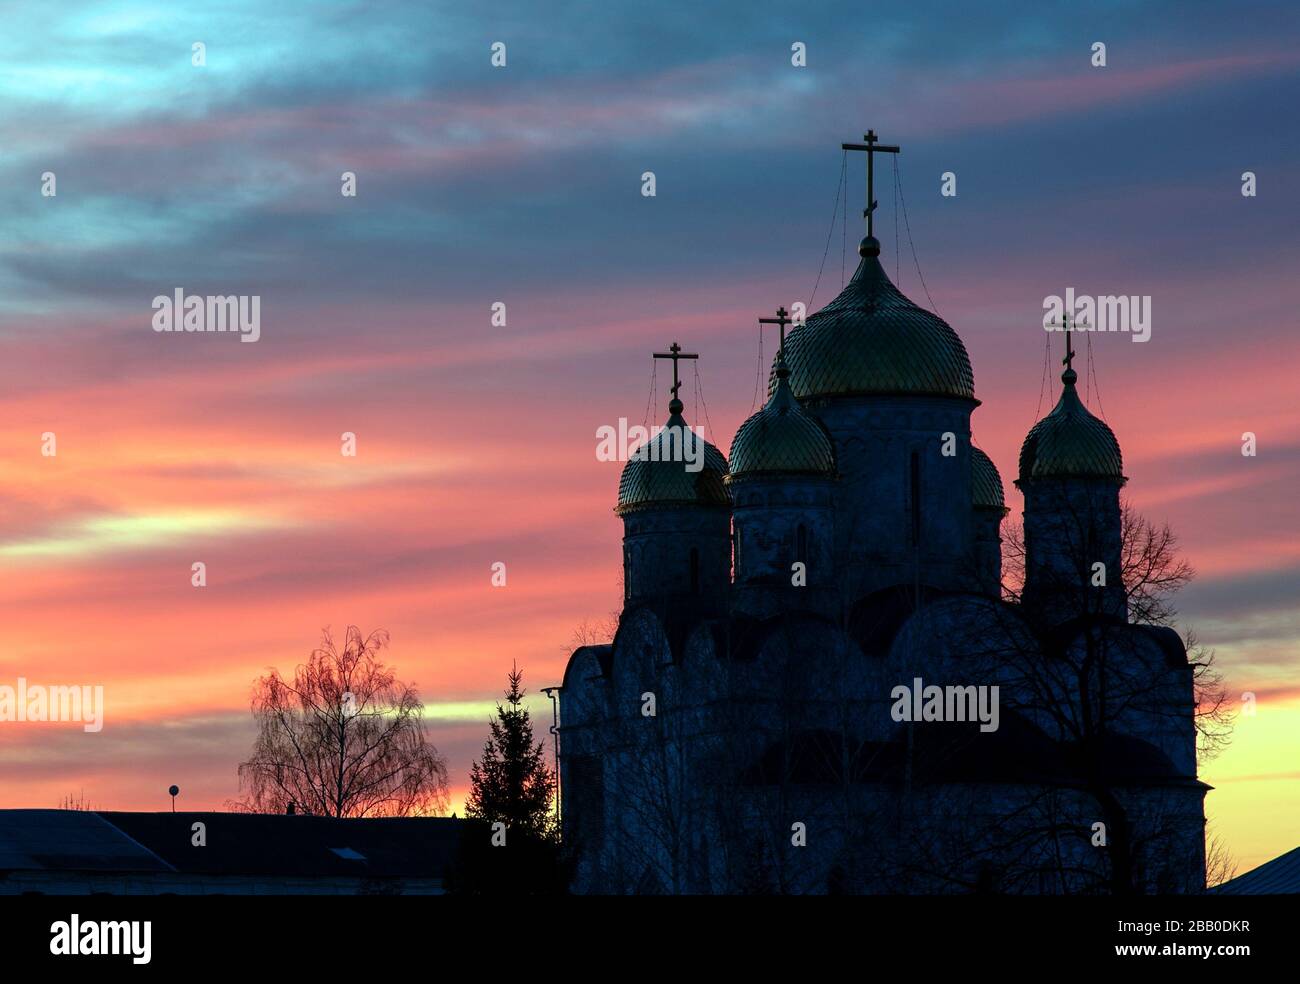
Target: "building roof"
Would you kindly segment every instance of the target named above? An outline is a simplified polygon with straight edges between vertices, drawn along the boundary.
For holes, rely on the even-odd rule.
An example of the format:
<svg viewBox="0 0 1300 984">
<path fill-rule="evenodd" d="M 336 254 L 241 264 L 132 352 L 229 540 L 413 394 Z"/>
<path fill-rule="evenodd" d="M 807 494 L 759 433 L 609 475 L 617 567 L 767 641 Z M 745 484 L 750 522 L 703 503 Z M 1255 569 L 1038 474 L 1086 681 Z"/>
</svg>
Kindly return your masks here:
<svg viewBox="0 0 1300 984">
<path fill-rule="evenodd" d="M 869 236 L 860 247 L 861 262 L 852 278 L 840 294 L 787 337 L 785 347 L 794 395 L 800 399 L 846 395 L 915 394 L 974 399 L 973 374 L 969 357 L 957 333 L 940 317 L 915 305 L 890 282 L 879 260 L 879 242 Z"/>
<path fill-rule="evenodd" d="M 1300 894 L 1300 847 L 1298 847 L 1212 889 L 1214 893 L 1231 895 Z"/>
<path fill-rule="evenodd" d="M 732 443 L 730 457 L 730 480 L 747 476 L 779 474 L 794 474 L 832 476 L 835 471 L 835 458 L 831 440 L 818 420 L 803 410 L 793 396 L 789 382 L 790 373 L 779 353 L 776 371 L 777 384 L 766 404 L 741 425 Z"/>
<path fill-rule="evenodd" d="M 81 871 L 160 872 L 173 870 L 164 860 L 94 812 L 48 809 L 0 810 L 0 871 L 77 870 Z"/>
<path fill-rule="evenodd" d="M 1075 386 L 1077 375 L 1072 368 L 1062 373 L 1063 391 L 1055 408 L 1031 429 L 1022 446 L 1019 463 L 1019 480 L 1050 478 L 1105 478 L 1123 481 L 1121 449 L 1115 436 L 1107 425 L 1090 413 L 1079 398 Z"/>
<path fill-rule="evenodd" d="M 265 876 L 391 878 L 441 878 L 458 845 L 461 821 L 452 818 L 434 817 L 348 819 L 316 816 L 217 812 L 139 813 L 112 812 L 100 814 L 107 822 L 184 873 Z M 206 847 L 192 846 L 194 822 L 205 823 Z"/>
<path fill-rule="evenodd" d="M 993 508 L 1006 511 L 1003 484 L 998 470 L 987 454 L 972 445 L 972 505 L 978 508 Z"/>
<path fill-rule="evenodd" d="M 220 812 L 137 813 L 60 810 L 0 810 L 0 871 L 66 871 L 116 873 L 164 873 L 296 877 L 413 878 L 441 879 L 458 847 L 462 820 L 439 817 L 357 819 Z M 192 841 L 196 821 L 205 824 L 206 845 L 198 848 Z"/>
<path fill-rule="evenodd" d="M 625 466 L 620 479 L 617 511 L 620 515 L 634 510 L 671 506 L 730 506 L 730 497 L 723 482 L 729 470 L 726 459 L 718 449 L 692 432 L 682 416 L 682 402 L 675 397 L 670 404 L 670 417 L 662 430 L 634 452 Z M 703 465 L 699 470 L 691 472 L 688 458 L 698 460 L 699 444 L 703 444 Z"/>
</svg>

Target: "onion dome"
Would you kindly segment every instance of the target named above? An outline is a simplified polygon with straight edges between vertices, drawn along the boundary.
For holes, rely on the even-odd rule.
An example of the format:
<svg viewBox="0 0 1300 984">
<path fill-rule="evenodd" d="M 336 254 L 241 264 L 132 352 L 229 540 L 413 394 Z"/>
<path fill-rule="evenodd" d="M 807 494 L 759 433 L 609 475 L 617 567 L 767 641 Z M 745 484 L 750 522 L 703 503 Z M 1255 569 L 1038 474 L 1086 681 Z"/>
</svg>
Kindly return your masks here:
<svg viewBox="0 0 1300 984">
<path fill-rule="evenodd" d="M 972 445 L 972 505 L 976 508 L 991 508 L 1006 511 L 1003 484 L 1000 476 L 994 464 L 987 454 Z"/>
<path fill-rule="evenodd" d="M 759 474 L 790 474 L 832 476 L 835 472 L 834 452 L 830 438 L 817 420 L 801 408 L 795 399 L 789 383 L 790 372 L 779 352 L 775 370 L 776 386 L 766 405 L 741 425 L 731 445 L 731 475 L 728 480 Z"/>
<path fill-rule="evenodd" d="M 830 396 L 912 394 L 974 399 L 973 374 L 969 357 L 959 336 L 943 319 L 911 302 L 890 282 L 879 260 L 880 242 L 870 235 L 859 244 L 861 262 L 849 283 L 835 299 L 810 317 L 785 340 L 785 356 L 792 374 L 792 391 L 799 400 Z"/>
<path fill-rule="evenodd" d="M 1101 478 L 1123 481 L 1121 449 L 1110 427 L 1090 413 L 1079 398 L 1076 389 L 1077 373 L 1068 367 L 1061 377 L 1064 387 L 1061 397 L 1054 409 L 1031 429 L 1022 446 L 1019 462 L 1019 481 L 1048 478 Z"/>
<path fill-rule="evenodd" d="M 632 453 L 621 475 L 616 513 L 622 515 L 633 510 L 679 506 L 729 507 L 730 499 L 724 483 L 728 470 L 727 460 L 717 448 L 692 432 L 682 416 L 683 403 L 675 397 L 669 404 L 670 416 L 663 429 Z M 692 464 L 702 460 L 702 467 L 692 472 Z"/>
</svg>

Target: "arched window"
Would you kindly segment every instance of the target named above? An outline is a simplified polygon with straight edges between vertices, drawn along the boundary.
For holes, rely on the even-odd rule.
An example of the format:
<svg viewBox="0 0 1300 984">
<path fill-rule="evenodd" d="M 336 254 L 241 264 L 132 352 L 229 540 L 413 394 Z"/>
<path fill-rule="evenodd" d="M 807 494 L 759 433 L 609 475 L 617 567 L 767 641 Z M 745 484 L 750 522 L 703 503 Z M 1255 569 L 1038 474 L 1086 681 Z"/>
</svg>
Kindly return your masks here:
<svg viewBox="0 0 1300 984">
<path fill-rule="evenodd" d="M 742 561 L 742 528 L 737 524 L 734 528 L 733 538 L 734 540 L 734 577 L 736 581 L 740 580 L 743 572 Z"/>
<path fill-rule="evenodd" d="M 692 594 L 698 594 L 700 587 L 699 551 L 697 547 L 690 550 L 690 590 Z"/>
</svg>

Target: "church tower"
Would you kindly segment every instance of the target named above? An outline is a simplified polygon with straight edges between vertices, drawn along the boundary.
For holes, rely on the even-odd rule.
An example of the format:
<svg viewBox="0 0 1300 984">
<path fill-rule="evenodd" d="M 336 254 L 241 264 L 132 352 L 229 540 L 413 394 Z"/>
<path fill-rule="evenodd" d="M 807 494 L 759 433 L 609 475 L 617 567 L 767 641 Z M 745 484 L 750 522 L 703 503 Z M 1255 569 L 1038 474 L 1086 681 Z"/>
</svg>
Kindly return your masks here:
<svg viewBox="0 0 1300 984">
<path fill-rule="evenodd" d="M 970 417 L 976 406 L 970 359 L 957 333 L 939 316 L 914 304 L 891 283 L 880 261 L 881 245 L 873 234 L 873 154 L 898 152 L 898 148 L 880 145 L 870 130 L 864 144 L 844 144 L 844 149 L 866 151 L 868 164 L 867 233 L 859 246 L 860 264 L 839 296 L 792 331 L 784 346 L 792 391 L 805 410 L 818 417 L 832 437 L 840 479 L 836 492 L 836 570 L 850 603 L 877 589 L 917 582 L 941 589 L 962 590 L 971 587 L 974 546 Z"/>
<path fill-rule="evenodd" d="M 1062 394 L 1054 409 L 1031 429 L 1021 448 L 1017 485 L 1024 495 L 1025 580 L 1022 597 L 1026 607 L 1054 622 L 1090 613 L 1127 618 L 1127 607 L 1121 572 L 1122 524 L 1119 491 L 1125 483 L 1120 446 L 1111 429 L 1088 411 L 1077 394 L 1070 329 L 1067 323 Z"/>
<path fill-rule="evenodd" d="M 673 359 L 674 380 L 667 423 L 650 440 L 633 452 L 621 475 L 616 512 L 624 522 L 623 556 L 625 610 L 642 603 L 666 612 L 669 608 L 704 616 L 725 613 L 731 570 L 730 499 L 724 482 L 729 469 L 723 453 L 693 432 L 684 420 L 677 369 L 678 359 L 697 357 L 683 353 L 675 342 L 669 354 L 655 356 Z"/>
<path fill-rule="evenodd" d="M 765 406 L 745 421 L 736 434 L 731 450 L 731 472 L 727 479 L 733 502 L 734 565 L 737 609 L 760 618 L 780 609 L 821 607 L 834 576 L 833 522 L 834 452 L 831 441 L 819 421 L 800 407 L 789 386 L 790 373 L 782 354 L 787 313 L 782 307 L 777 318 L 759 320 L 780 325 L 782 338 L 775 369 L 776 386 Z"/>
</svg>

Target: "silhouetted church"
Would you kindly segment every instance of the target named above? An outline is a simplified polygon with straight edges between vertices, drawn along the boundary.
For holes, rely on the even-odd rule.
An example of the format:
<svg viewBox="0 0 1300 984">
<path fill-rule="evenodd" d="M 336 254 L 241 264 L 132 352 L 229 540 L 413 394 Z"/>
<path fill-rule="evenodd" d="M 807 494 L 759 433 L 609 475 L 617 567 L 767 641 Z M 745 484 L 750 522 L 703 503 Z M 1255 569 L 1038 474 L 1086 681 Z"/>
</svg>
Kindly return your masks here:
<svg viewBox="0 0 1300 984">
<path fill-rule="evenodd" d="M 972 445 L 973 373 L 963 342 L 947 323 L 904 297 L 885 275 L 869 218 L 858 269 L 840 295 L 788 334 L 774 363 L 768 402 L 737 431 L 728 461 L 710 444 L 699 472 L 669 454 L 671 440 L 694 442 L 675 389 L 659 453 L 632 457 L 621 474 L 617 511 L 624 523 L 624 605 L 614 641 L 573 652 L 562 683 L 560 725 L 563 833 L 580 858 L 575 889 L 586 892 L 1010 892 L 1203 891 L 1204 786 L 1196 777 L 1192 668 L 1175 630 L 1131 623 L 1122 572 L 1121 451 L 1113 432 L 1081 402 L 1068 350 L 1059 403 L 1024 439 L 1016 484 L 1024 498 L 1023 588 L 1009 601 L 1002 593 L 1003 485 L 992 460 Z"/>
</svg>

